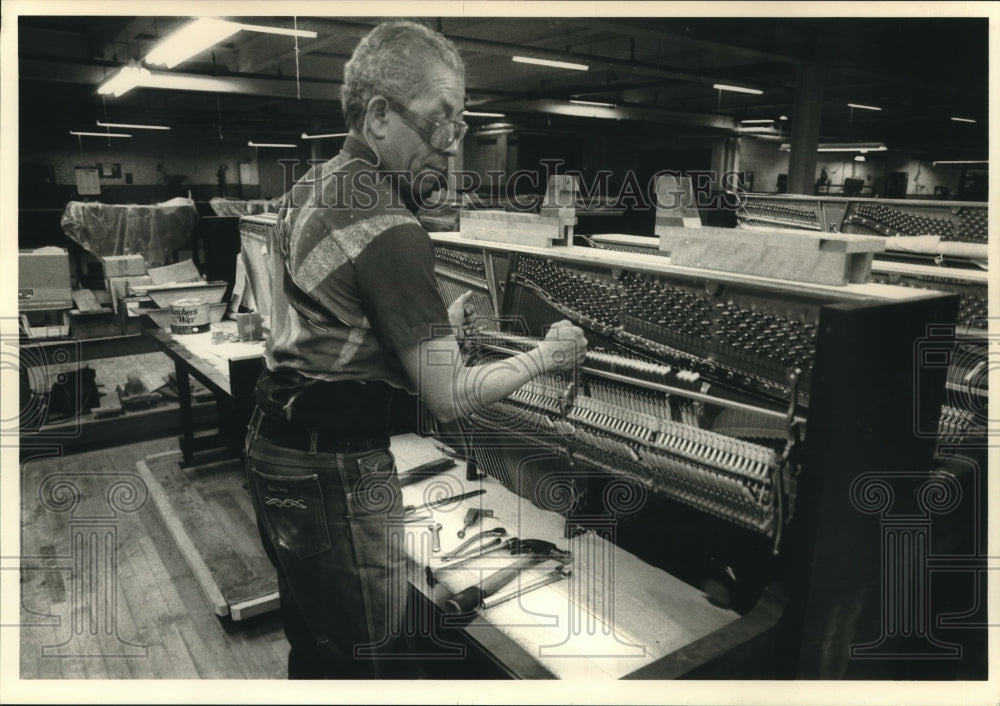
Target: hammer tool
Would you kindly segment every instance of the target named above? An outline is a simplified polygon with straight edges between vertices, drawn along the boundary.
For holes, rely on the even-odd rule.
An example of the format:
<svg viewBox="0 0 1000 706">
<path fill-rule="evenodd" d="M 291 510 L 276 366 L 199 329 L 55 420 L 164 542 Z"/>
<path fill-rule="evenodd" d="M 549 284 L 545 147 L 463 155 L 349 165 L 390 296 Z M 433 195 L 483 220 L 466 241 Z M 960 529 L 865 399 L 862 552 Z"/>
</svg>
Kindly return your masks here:
<svg viewBox="0 0 1000 706">
<path fill-rule="evenodd" d="M 481 551 L 477 554 L 469 555 L 459 560 L 440 567 L 436 570 L 429 566 L 425 566 L 425 570 L 428 584 L 432 586 L 437 584 L 436 571 L 449 570 L 459 568 L 471 562 L 488 555 L 496 553 L 508 548 L 512 542 L 517 542 L 516 538 L 508 540 L 504 540 L 500 537 L 496 537 L 482 544 Z"/>
<path fill-rule="evenodd" d="M 524 595 L 544 586 L 554 583 L 569 577 L 573 571 L 569 565 L 561 565 L 542 576 L 521 585 L 517 589 L 500 594 L 495 594 L 482 600 L 482 609 L 486 609 Z"/>
<path fill-rule="evenodd" d="M 558 549 L 554 544 L 537 540 L 525 540 L 519 543 L 519 553 L 525 554 L 510 566 L 495 572 L 480 582 L 452 595 L 444 604 L 446 612 L 453 614 L 471 613 L 482 607 L 484 600 L 493 595 L 517 577 L 521 571 L 528 569 L 548 560 L 554 560 L 562 564 L 569 564 L 573 558 L 571 552 Z"/>
</svg>

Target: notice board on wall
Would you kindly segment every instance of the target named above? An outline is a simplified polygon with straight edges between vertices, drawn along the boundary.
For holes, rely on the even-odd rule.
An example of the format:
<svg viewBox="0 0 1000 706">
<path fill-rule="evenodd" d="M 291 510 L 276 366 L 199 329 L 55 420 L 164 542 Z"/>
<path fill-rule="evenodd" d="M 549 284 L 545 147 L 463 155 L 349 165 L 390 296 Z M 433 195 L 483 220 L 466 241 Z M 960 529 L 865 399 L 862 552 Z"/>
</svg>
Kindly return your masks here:
<svg viewBox="0 0 1000 706">
<path fill-rule="evenodd" d="M 99 177 L 99 169 L 95 166 L 89 166 L 85 167 L 75 167 L 77 190 L 80 195 L 98 195 L 101 193 Z"/>
</svg>

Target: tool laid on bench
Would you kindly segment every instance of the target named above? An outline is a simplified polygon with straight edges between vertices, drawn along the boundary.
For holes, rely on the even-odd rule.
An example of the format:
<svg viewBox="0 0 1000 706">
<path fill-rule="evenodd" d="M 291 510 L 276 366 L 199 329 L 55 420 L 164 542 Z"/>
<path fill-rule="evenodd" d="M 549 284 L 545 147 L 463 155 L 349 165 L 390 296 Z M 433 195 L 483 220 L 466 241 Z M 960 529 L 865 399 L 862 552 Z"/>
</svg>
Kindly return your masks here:
<svg viewBox="0 0 1000 706">
<path fill-rule="evenodd" d="M 512 547 L 512 552 L 523 556 L 509 566 L 495 572 L 481 581 L 453 595 L 444 602 L 446 612 L 453 614 L 461 614 L 473 612 L 483 607 L 485 600 L 497 593 L 502 588 L 518 577 L 520 572 L 538 565 L 546 561 L 553 560 L 562 565 L 566 565 L 572 562 L 572 553 L 558 548 L 552 543 L 539 540 L 521 540 Z"/>
<path fill-rule="evenodd" d="M 462 528 L 458 531 L 457 535 L 460 539 L 465 537 L 466 531 L 467 529 L 478 522 L 483 517 L 493 517 L 493 510 L 474 508 L 469 508 L 464 519 Z"/>
<path fill-rule="evenodd" d="M 416 506 L 410 505 L 404 506 L 404 514 L 411 514 L 419 509 L 430 508 L 454 502 L 458 502 L 462 500 L 484 494 L 487 490 L 483 489 L 478 489 L 476 490 L 431 501 Z"/>
<path fill-rule="evenodd" d="M 446 562 L 459 557 L 466 550 L 478 541 L 488 537 L 502 537 L 506 535 L 507 531 L 504 527 L 498 527 L 490 530 L 484 530 L 464 542 L 454 550 L 440 557 L 442 561 Z"/>
<path fill-rule="evenodd" d="M 521 585 L 516 589 L 500 594 L 496 593 L 483 599 L 480 606 L 484 610 L 524 595 L 544 586 L 554 583 L 567 578 L 572 574 L 572 567 L 564 563 L 544 575 Z"/>
<path fill-rule="evenodd" d="M 512 554 L 517 554 L 520 547 L 520 540 L 516 538 L 504 539 L 500 537 L 496 537 L 482 544 L 480 553 L 468 555 L 460 559 L 434 569 L 430 565 L 425 567 L 428 584 L 432 586 L 438 582 L 436 576 L 437 572 L 457 569 L 486 556 L 507 550 Z"/>
<path fill-rule="evenodd" d="M 432 552 L 440 552 L 441 548 L 440 539 L 440 531 L 442 528 L 442 523 L 431 523 L 428 527 L 432 537 Z"/>
</svg>

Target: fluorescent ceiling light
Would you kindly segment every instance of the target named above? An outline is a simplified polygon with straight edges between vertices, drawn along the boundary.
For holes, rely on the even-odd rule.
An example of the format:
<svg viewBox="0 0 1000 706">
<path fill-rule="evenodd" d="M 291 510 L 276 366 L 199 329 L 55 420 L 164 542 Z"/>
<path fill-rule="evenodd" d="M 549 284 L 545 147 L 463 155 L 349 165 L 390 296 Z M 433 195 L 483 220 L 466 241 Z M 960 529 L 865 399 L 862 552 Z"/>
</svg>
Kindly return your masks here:
<svg viewBox="0 0 1000 706">
<path fill-rule="evenodd" d="M 852 108 L 864 109 L 874 111 L 880 111 L 883 109 L 880 107 L 851 103 L 846 104 Z"/>
<path fill-rule="evenodd" d="M 233 84 L 225 79 L 205 76 L 193 76 L 175 75 L 168 72 L 156 72 L 143 77 L 137 85 L 150 88 L 222 92 L 233 92 Z"/>
<path fill-rule="evenodd" d="M 283 143 L 257 143 L 253 141 L 248 141 L 248 146 L 256 147 L 275 148 L 294 148 L 298 146 L 297 144 Z"/>
<path fill-rule="evenodd" d="M 865 162 L 866 158 L 863 154 L 859 154 L 854 157 L 854 161 L 859 162 Z"/>
<path fill-rule="evenodd" d="M 762 95 L 764 91 L 757 89 L 718 83 L 712 85 L 712 87 L 721 91 L 725 91 L 745 93 L 757 95 Z"/>
<path fill-rule="evenodd" d="M 466 111 L 462 111 L 464 116 L 477 117 L 494 117 L 496 118 L 505 117 L 505 113 L 492 112 Z"/>
<path fill-rule="evenodd" d="M 96 132 L 78 131 L 70 130 L 68 134 L 79 136 L 109 137 L 124 138 L 132 137 L 132 135 L 127 133 Z"/>
<path fill-rule="evenodd" d="M 616 107 L 615 104 L 604 102 L 589 101 L 587 100 L 570 99 L 569 102 L 573 104 L 591 106 L 601 107 L 612 108 Z"/>
<path fill-rule="evenodd" d="M 765 126 L 758 125 L 754 126 L 741 126 L 737 128 L 740 133 L 762 133 L 777 134 L 777 132 L 773 126 Z"/>
<path fill-rule="evenodd" d="M 583 71 L 589 70 L 589 66 L 582 64 L 550 60 L 521 56 L 513 56 L 512 60 L 516 62 L 540 65 L 556 68 Z"/>
<path fill-rule="evenodd" d="M 958 165 L 989 164 L 989 160 L 941 160 L 932 162 L 932 166 L 945 165 Z"/>
<path fill-rule="evenodd" d="M 869 143 L 820 143 L 817 147 L 817 152 L 863 152 L 861 153 L 887 151 L 887 146 L 882 143 L 867 142 Z M 790 151 L 790 143 L 782 143 L 779 148 L 780 151 Z"/>
<path fill-rule="evenodd" d="M 118 128 L 144 129 L 161 130 L 170 130 L 170 126 L 165 126 L 141 124 L 113 123 L 109 122 L 104 122 L 97 120 L 96 124 L 101 127 Z"/>
<path fill-rule="evenodd" d="M 240 30 L 240 24 L 214 18 L 200 18 L 185 25 L 162 40 L 145 56 L 145 63 L 152 65 L 164 65 L 168 68 L 172 68 L 183 61 L 228 38 Z"/>
<path fill-rule="evenodd" d="M 309 135 L 304 132 L 300 134 L 302 139 L 318 139 L 338 137 L 343 137 L 348 135 L 349 133 L 346 132 L 342 133 L 331 133 L 323 134 Z"/>
<path fill-rule="evenodd" d="M 745 120 L 741 120 L 741 125 L 761 125 L 759 124 L 768 125 L 773 124 L 774 120 L 772 119 L 747 119 Z"/>
<path fill-rule="evenodd" d="M 489 129 L 478 130 L 472 133 L 474 137 L 485 137 L 513 134 L 513 128 L 491 128 Z"/>
<path fill-rule="evenodd" d="M 131 64 L 124 67 L 113 76 L 102 84 L 98 89 L 98 93 L 103 95 L 110 94 L 119 97 L 133 88 L 143 80 L 150 76 L 150 72 L 147 69 L 136 64 Z"/>
<path fill-rule="evenodd" d="M 976 123 L 977 121 L 973 119 L 964 118 L 960 117 L 950 117 L 950 120 L 958 122 L 972 123 Z"/>
<path fill-rule="evenodd" d="M 313 31 L 288 29 L 238 23 L 212 18 L 203 17 L 188 23 L 159 42 L 145 57 L 145 63 L 152 65 L 164 65 L 171 68 L 243 30 L 282 35 L 315 38 L 318 34 Z"/>
<path fill-rule="evenodd" d="M 122 68 L 118 73 L 98 88 L 98 94 L 113 94 L 116 98 L 136 87 L 221 92 L 232 92 L 232 83 L 226 79 L 206 76 L 192 76 L 178 75 L 167 72 L 158 72 L 154 73 L 143 67 L 134 64 Z"/>
</svg>

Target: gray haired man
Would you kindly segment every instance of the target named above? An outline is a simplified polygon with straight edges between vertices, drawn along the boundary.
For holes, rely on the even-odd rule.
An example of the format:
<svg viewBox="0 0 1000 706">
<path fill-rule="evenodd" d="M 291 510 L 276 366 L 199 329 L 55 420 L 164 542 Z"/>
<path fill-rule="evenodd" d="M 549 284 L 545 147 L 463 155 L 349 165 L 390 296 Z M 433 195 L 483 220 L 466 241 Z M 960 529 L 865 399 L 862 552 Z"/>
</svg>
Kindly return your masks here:
<svg viewBox="0 0 1000 706">
<path fill-rule="evenodd" d="M 499 363 L 466 368 L 454 333 L 476 318 L 464 295 L 446 308 L 435 283 L 432 241 L 413 215 L 414 204 L 441 183 L 464 135 L 464 66 L 456 49 L 445 37 L 413 22 L 393 21 L 379 25 L 360 41 L 345 69 L 342 104 L 350 134 L 338 156 L 310 170 L 292 189 L 278 218 L 277 242 L 272 244 L 272 307 L 264 370 L 256 388 L 257 404 L 247 441 L 247 471 L 262 541 L 278 572 L 281 611 L 290 645 L 290 678 L 358 678 L 411 676 L 402 629 L 407 588 L 402 553 L 401 494 L 389 443 L 393 410 L 401 395 L 416 392 L 427 411 L 448 422 L 501 399 L 541 373 L 569 369 L 582 360 L 587 343 L 581 330 L 565 321 L 555 324 L 537 349 Z"/>
</svg>

